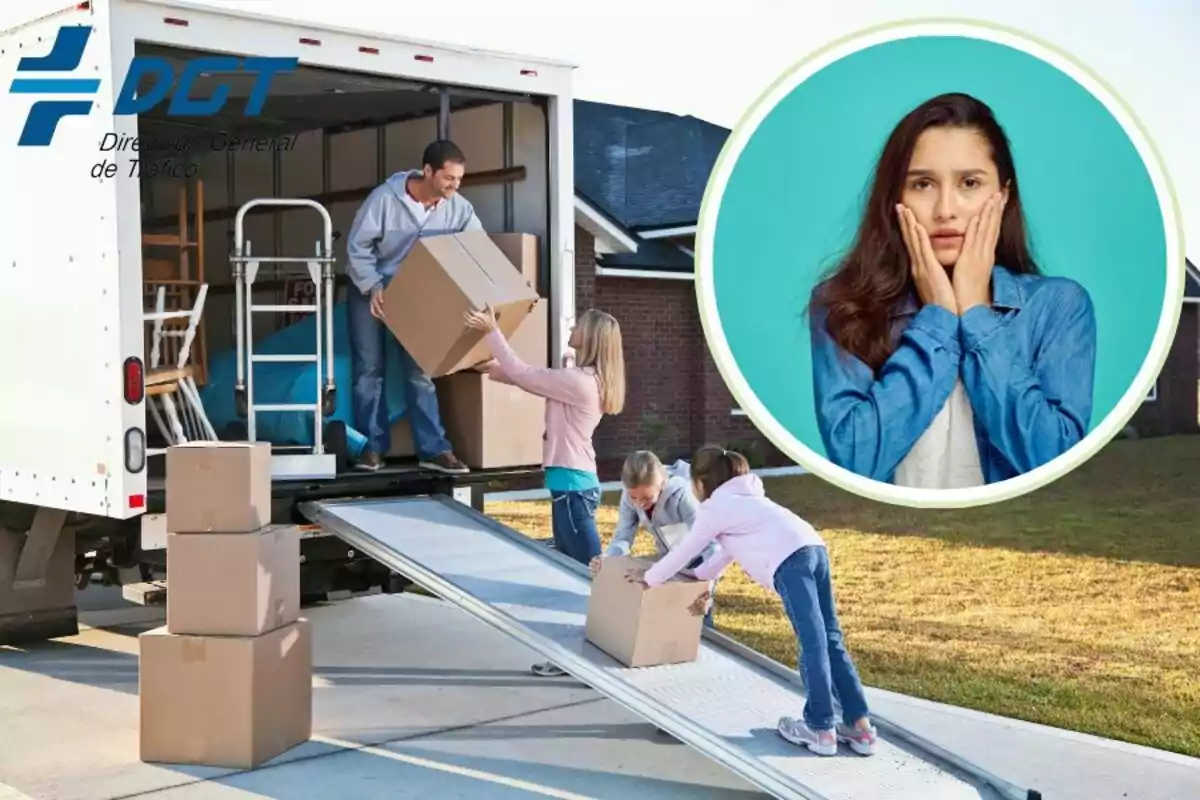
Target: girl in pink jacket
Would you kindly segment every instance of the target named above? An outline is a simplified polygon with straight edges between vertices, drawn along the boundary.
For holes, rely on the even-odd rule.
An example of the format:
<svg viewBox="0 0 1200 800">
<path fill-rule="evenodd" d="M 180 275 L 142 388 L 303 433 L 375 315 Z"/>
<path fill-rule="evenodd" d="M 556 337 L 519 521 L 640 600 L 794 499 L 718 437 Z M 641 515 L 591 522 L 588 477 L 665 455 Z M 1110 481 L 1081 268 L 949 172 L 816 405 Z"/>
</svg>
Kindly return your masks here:
<svg viewBox="0 0 1200 800">
<path fill-rule="evenodd" d="M 629 580 L 655 587 L 670 579 L 715 541 L 720 549 L 693 571 L 697 580 L 713 581 L 735 560 L 753 581 L 778 593 L 800 644 L 800 670 L 807 694 L 802 719 L 782 717 L 776 729 L 784 739 L 824 756 L 836 755 L 839 740 L 861 755 L 873 755 L 877 733 L 870 721 L 862 684 L 844 643 L 836 612 L 826 545 L 814 528 L 789 510 L 767 499 L 759 476 L 750 473 L 746 459 L 738 453 L 711 446 L 697 452 L 691 464 L 692 482 L 700 506 L 687 536 L 648 570 L 634 569 L 628 573 Z M 842 721 L 835 724 L 834 696 L 842 705 Z"/>
<path fill-rule="evenodd" d="M 467 312 L 465 319 L 467 326 L 484 331 L 495 360 L 479 367 L 492 378 L 515 386 L 546 399 L 543 456 L 545 484 L 552 498 L 552 533 L 556 549 L 586 566 L 602 552 L 595 517 L 601 495 L 592 436 L 603 415 L 622 412 L 626 393 L 622 338 L 618 322 L 610 315 L 594 308 L 582 313 L 571 330 L 568 345 L 575 353 L 574 365 L 562 368 L 536 368 L 521 361 L 498 328 L 490 307 L 481 312 Z M 553 678 L 566 674 L 556 664 L 534 664 L 534 674 Z"/>
</svg>

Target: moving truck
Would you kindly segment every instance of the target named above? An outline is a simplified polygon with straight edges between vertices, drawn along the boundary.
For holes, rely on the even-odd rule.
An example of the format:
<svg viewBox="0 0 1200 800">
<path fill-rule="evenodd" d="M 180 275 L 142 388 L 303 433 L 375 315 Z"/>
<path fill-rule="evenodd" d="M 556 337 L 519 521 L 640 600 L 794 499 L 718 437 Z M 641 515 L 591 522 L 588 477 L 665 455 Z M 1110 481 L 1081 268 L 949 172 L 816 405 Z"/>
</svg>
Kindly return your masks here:
<svg viewBox="0 0 1200 800">
<path fill-rule="evenodd" d="M 435 138 L 452 137 L 469 159 L 463 190 L 489 232 L 519 232 L 536 236 L 538 293 L 548 302 L 547 360 L 562 358 L 574 312 L 574 217 L 571 68 L 566 64 L 387 36 L 360 20 L 366 31 L 293 20 L 175 0 L 94 0 L 36 13 L 7 8 L 6 17 L 29 15 L 0 33 L 1 96 L 0 165 L 6 192 L 0 236 L 0 643 L 69 635 L 76 631 L 74 591 L 100 573 L 109 581 L 146 586 L 163 564 L 163 457 L 154 455 L 157 409 L 148 410 L 146 376 L 153 328 L 145 319 L 155 300 L 148 286 L 166 286 L 180 296 L 204 283 L 208 292 L 194 348 L 214 374 L 197 376 L 208 398 L 228 396 L 216 383 L 217 365 L 235 350 L 237 318 L 230 253 L 238 209 L 257 198 L 310 199 L 326 210 L 335 236 L 344 235 L 366 194 L 395 171 L 419 167 L 423 148 Z M 477 502 L 484 484 L 533 478 L 537 465 L 517 465 L 452 477 L 412 468 L 275 482 L 276 517 L 296 520 L 298 503 L 323 497 L 447 493 Z M 309 207 L 264 206 L 245 215 L 243 232 L 256 254 L 311 256 L 324 237 L 322 218 Z M 389 573 L 331 536 L 313 534 L 304 544 L 305 593 L 388 584 Z M 253 288 L 258 303 L 287 305 L 305 297 L 305 273 L 277 274 L 264 265 Z M 284 313 L 253 321 L 255 342 L 281 331 L 298 317 Z M 335 245 L 337 300 L 344 295 L 344 248 Z M 214 426 L 218 437 L 238 439 L 246 428 Z M 332 425 L 326 443 L 344 447 Z M 327 18 L 339 20 L 339 7 L 330 3 Z M 349 385 L 334 388 L 349 403 Z"/>
</svg>

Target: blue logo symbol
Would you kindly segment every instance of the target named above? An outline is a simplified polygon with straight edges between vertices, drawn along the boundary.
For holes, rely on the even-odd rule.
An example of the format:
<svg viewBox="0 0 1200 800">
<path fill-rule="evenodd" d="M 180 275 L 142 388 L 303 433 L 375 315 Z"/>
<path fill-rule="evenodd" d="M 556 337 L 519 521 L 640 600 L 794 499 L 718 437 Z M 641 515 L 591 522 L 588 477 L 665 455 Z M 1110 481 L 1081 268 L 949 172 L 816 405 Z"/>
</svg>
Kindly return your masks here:
<svg viewBox="0 0 1200 800">
<path fill-rule="evenodd" d="M 190 94 L 194 81 L 203 75 L 249 73 L 258 74 L 243 112 L 244 116 L 257 116 L 265 103 L 273 76 L 296 70 L 298 58 L 211 56 L 190 60 L 179 78 L 167 110 L 168 116 L 212 116 L 221 110 L 228 100 L 229 88 L 221 84 L 208 99 L 191 99 Z M 55 95 L 94 95 L 99 91 L 100 80 L 91 78 L 21 77 L 26 72 L 70 73 L 78 69 L 92 31 L 92 26 L 61 26 L 50 53 L 44 56 L 25 56 L 20 59 L 10 90 L 10 94 Z M 133 115 L 149 111 L 163 101 L 177 80 L 174 69 L 166 59 L 155 56 L 141 56 L 133 59 L 113 109 L 113 115 Z M 44 99 L 33 102 L 18 142 L 18 146 L 46 146 L 51 143 L 60 120 L 69 116 L 86 116 L 92 111 L 92 99 Z M 139 84 L 148 77 L 154 80 L 144 95 L 137 94 Z"/>
</svg>

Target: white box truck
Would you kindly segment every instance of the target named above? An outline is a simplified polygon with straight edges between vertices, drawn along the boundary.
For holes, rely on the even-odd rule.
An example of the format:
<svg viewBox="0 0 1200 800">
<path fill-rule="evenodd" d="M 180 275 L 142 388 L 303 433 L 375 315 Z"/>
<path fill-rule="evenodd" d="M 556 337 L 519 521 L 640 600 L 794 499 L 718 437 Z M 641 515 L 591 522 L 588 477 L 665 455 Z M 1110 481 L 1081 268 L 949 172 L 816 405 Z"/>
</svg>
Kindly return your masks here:
<svg viewBox="0 0 1200 800">
<path fill-rule="evenodd" d="M 363 30 L 293 20 L 175 0 L 91 0 L 25 18 L 0 33 L 1 102 L 0 169 L 7 195 L 0 218 L 0 644 L 72 634 L 76 629 L 74 590 L 99 573 L 116 582 L 145 582 L 153 565 L 141 538 L 163 511 L 162 480 L 146 450 L 155 425 L 146 403 L 147 273 L 155 263 L 154 243 L 173 243 L 208 285 L 204 337 L 211 359 L 234 349 L 236 336 L 230 244 L 236 210 L 254 198 L 311 198 L 328 211 L 335 233 L 344 234 L 365 194 L 395 171 L 419 167 L 424 146 L 447 135 L 465 150 L 469 167 L 463 190 L 488 230 L 535 233 L 541 246 L 541 293 L 550 300 L 549 358 L 563 356 L 574 311 L 574 215 L 571 65 L 387 36 L 379 19 L 345 21 Z M 278 514 L 288 515 L 300 500 L 332 496 L 462 491 L 499 476 L 485 473 L 453 479 L 415 470 L 277 482 Z M 244 219 L 245 235 L 257 253 L 311 255 L 323 223 L 310 209 L 267 206 Z M 310 594 L 385 580 L 373 565 L 328 536 L 311 538 L 305 556 Z M 254 290 L 285 304 L 293 282 L 260 274 Z M 202 216 L 180 210 L 203 184 Z M 297 59 L 292 70 L 276 70 L 280 59 Z M 330 3 L 328 18 L 342 22 L 337 4 Z M 273 331 L 256 319 L 255 334 Z"/>
</svg>

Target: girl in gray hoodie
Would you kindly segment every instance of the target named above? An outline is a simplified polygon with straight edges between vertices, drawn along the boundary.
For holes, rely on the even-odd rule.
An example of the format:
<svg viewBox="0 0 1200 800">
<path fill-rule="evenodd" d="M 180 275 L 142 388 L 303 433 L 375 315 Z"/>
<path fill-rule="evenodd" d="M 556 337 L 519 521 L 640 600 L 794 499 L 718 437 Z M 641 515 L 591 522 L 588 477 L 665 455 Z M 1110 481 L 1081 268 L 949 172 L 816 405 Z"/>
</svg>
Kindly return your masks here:
<svg viewBox="0 0 1200 800">
<path fill-rule="evenodd" d="M 656 559 L 660 559 L 686 537 L 698 509 L 698 502 L 693 492 L 687 462 L 678 461 L 667 469 L 652 451 L 641 450 L 633 453 L 626 459 L 622 471 L 622 488 L 617 525 L 612 539 L 605 551 L 590 562 L 592 576 L 598 573 L 603 558 L 630 555 L 638 530 L 643 529 L 650 533 L 656 552 Z M 712 556 L 717 545 L 711 544 L 688 568 L 693 568 Z M 704 624 L 712 628 L 712 591 L 710 587 L 705 613 Z"/>
</svg>

